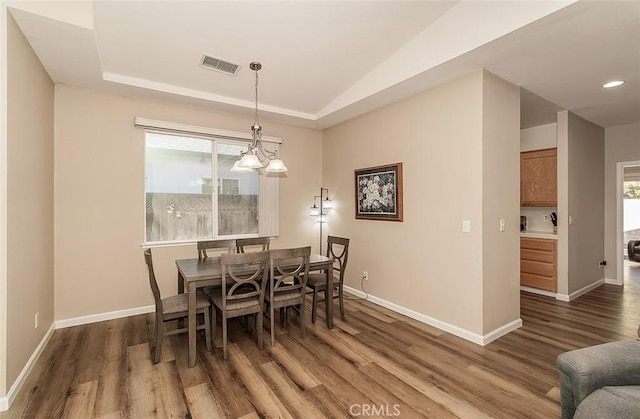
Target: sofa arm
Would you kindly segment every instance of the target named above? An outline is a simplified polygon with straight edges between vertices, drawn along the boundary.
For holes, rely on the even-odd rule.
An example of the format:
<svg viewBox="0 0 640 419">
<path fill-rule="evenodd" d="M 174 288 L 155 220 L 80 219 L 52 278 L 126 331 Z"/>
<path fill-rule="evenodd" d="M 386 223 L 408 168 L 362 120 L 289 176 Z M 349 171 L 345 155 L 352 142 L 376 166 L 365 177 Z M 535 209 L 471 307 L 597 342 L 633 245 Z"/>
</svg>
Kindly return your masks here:
<svg viewBox="0 0 640 419">
<path fill-rule="evenodd" d="M 572 418 L 579 403 L 592 392 L 602 387 L 610 385 L 640 385 L 640 342 L 632 341 L 622 341 L 603 344 L 567 352 L 558 356 L 557 365 L 560 372 L 562 419 L 568 419 Z"/>
</svg>

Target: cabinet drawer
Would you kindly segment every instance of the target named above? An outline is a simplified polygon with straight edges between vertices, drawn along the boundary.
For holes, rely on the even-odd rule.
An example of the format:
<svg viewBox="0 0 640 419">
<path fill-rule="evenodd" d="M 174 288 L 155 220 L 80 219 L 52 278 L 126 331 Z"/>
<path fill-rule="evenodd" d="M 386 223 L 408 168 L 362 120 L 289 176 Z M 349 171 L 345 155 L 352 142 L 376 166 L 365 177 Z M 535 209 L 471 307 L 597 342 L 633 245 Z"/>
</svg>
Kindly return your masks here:
<svg viewBox="0 0 640 419">
<path fill-rule="evenodd" d="M 535 238 L 521 238 L 520 265 L 521 281 L 521 285 L 533 288 L 557 292 L 557 244 L 556 240 Z"/>
<path fill-rule="evenodd" d="M 529 249 L 521 249 L 521 260 L 533 261 L 550 263 L 555 263 L 555 256 L 553 252 L 544 251 Z"/>
<path fill-rule="evenodd" d="M 521 285 L 534 288 L 555 292 L 557 291 L 557 283 L 556 278 L 550 278 L 528 273 L 521 273 Z"/>
<path fill-rule="evenodd" d="M 527 238 L 521 238 L 521 249 L 525 249 L 540 250 L 544 251 L 551 252 L 555 251 L 555 245 L 556 241 L 551 239 Z"/>
<path fill-rule="evenodd" d="M 521 262 L 521 273 L 528 273 L 550 278 L 555 276 L 555 266 L 556 265 L 542 262 L 529 261 L 523 260 Z"/>
</svg>

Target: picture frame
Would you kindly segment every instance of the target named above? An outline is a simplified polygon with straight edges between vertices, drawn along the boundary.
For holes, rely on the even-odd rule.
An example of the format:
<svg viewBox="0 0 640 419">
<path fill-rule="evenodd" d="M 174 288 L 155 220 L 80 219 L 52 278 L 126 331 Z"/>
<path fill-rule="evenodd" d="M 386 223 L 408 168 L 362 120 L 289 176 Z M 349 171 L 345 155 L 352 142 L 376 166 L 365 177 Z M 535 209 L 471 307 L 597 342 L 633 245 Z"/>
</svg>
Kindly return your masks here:
<svg viewBox="0 0 640 419">
<path fill-rule="evenodd" d="M 402 183 L 403 179 L 402 170 L 402 162 L 391 164 L 354 170 L 355 184 L 355 218 L 366 220 L 396 221 L 403 222 L 403 190 Z"/>
</svg>

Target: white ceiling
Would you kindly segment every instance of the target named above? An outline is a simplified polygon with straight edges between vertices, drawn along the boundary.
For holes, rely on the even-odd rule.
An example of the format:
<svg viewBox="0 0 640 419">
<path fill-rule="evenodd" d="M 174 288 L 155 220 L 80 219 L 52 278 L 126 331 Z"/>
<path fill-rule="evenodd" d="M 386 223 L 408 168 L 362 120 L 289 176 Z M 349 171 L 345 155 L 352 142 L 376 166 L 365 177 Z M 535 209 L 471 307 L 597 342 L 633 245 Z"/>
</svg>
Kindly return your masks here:
<svg viewBox="0 0 640 419">
<path fill-rule="evenodd" d="M 111 1 L 5 0 L 16 20 L 54 82 L 133 96 L 163 98 L 197 104 L 208 108 L 253 114 L 254 101 L 254 75 L 247 63 L 261 61 L 259 93 L 260 115 L 294 124 L 323 128 L 445 82 L 482 67 L 525 89 L 522 98 L 522 127 L 554 122 L 557 110 L 567 109 L 603 127 L 640 122 L 640 1 L 472 1 L 408 1 L 390 0 L 368 1 Z M 203 52 L 242 65 L 239 74 L 231 76 L 199 67 Z M 600 85 L 615 78 L 628 81 L 624 86 L 606 90 Z"/>
</svg>

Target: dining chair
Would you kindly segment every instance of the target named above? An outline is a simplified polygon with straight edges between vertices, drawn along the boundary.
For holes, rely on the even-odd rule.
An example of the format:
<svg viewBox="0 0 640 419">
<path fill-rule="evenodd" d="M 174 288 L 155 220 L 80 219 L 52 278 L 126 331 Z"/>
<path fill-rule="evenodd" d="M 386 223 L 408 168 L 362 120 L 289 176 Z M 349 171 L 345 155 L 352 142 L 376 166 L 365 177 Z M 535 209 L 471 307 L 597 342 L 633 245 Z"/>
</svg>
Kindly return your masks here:
<svg viewBox="0 0 640 419">
<path fill-rule="evenodd" d="M 311 246 L 297 248 L 270 250 L 270 269 L 268 290 L 265 294 L 265 299 L 269 311 L 270 323 L 271 345 L 275 346 L 275 324 L 274 315 L 276 309 L 282 309 L 286 312 L 289 307 L 300 306 L 300 337 L 305 338 L 305 306 L 306 278 L 308 277 Z"/>
<path fill-rule="evenodd" d="M 214 306 L 212 323 L 214 340 L 216 335 L 216 313 L 219 309 L 222 317 L 223 341 L 223 356 L 226 360 L 228 356 L 228 319 L 241 316 L 256 315 L 256 326 L 258 338 L 258 347 L 263 348 L 263 320 L 265 287 L 267 282 L 269 251 L 260 252 L 229 254 L 221 254 L 222 289 L 227 292 L 219 292 L 215 295 L 211 296 Z"/>
<path fill-rule="evenodd" d="M 340 314 L 343 319 L 344 317 L 343 288 L 344 278 L 348 257 L 349 239 L 333 236 L 328 236 L 327 241 L 327 257 L 334 258 L 333 277 L 333 287 L 331 291 L 331 304 L 334 298 L 339 298 Z M 312 323 L 316 322 L 317 307 L 318 303 L 323 301 L 327 304 L 329 290 L 326 289 L 326 276 L 325 272 L 315 272 L 308 275 L 307 282 L 307 287 L 311 289 L 313 293 L 312 306 Z M 318 296 L 319 292 L 324 292 L 324 299 L 318 301 Z M 337 295 L 334 295 L 334 290 L 337 290 Z"/>
<path fill-rule="evenodd" d="M 225 249 L 226 247 L 228 253 L 235 253 L 236 245 L 236 239 L 227 239 L 225 240 L 213 240 L 199 241 L 197 242 L 198 258 L 201 259 L 207 259 L 208 257 L 207 250 L 216 249 Z"/>
<path fill-rule="evenodd" d="M 224 240 L 206 240 L 197 242 L 198 260 L 206 260 L 208 257 L 207 250 L 222 250 L 226 249 L 228 254 L 236 253 L 236 239 L 228 239 Z M 203 288 L 202 290 L 211 300 L 212 296 L 216 295 L 220 293 L 220 285 L 208 286 Z"/>
<path fill-rule="evenodd" d="M 153 351 L 152 360 L 154 364 L 158 363 L 160 359 L 161 349 L 164 335 L 165 336 L 188 332 L 188 327 L 180 327 L 170 330 L 165 330 L 164 323 L 175 320 L 184 320 L 188 318 L 188 294 L 183 293 L 168 297 L 162 298 L 160 292 L 156 279 L 153 264 L 151 249 L 144 250 L 144 257 L 148 268 L 150 285 L 155 301 L 155 321 L 153 337 L 151 344 Z M 207 350 L 211 350 L 211 328 L 210 319 L 211 305 L 209 300 L 205 295 L 198 293 L 196 296 L 196 316 L 202 315 L 203 319 L 203 323 L 196 326 L 196 330 L 204 330 L 206 342 Z"/>
<path fill-rule="evenodd" d="M 271 238 L 269 237 L 259 237 L 255 238 L 250 238 L 236 239 L 236 245 L 238 253 L 245 253 L 245 247 L 254 246 L 261 246 L 261 251 L 265 251 L 269 250 Z"/>
</svg>

